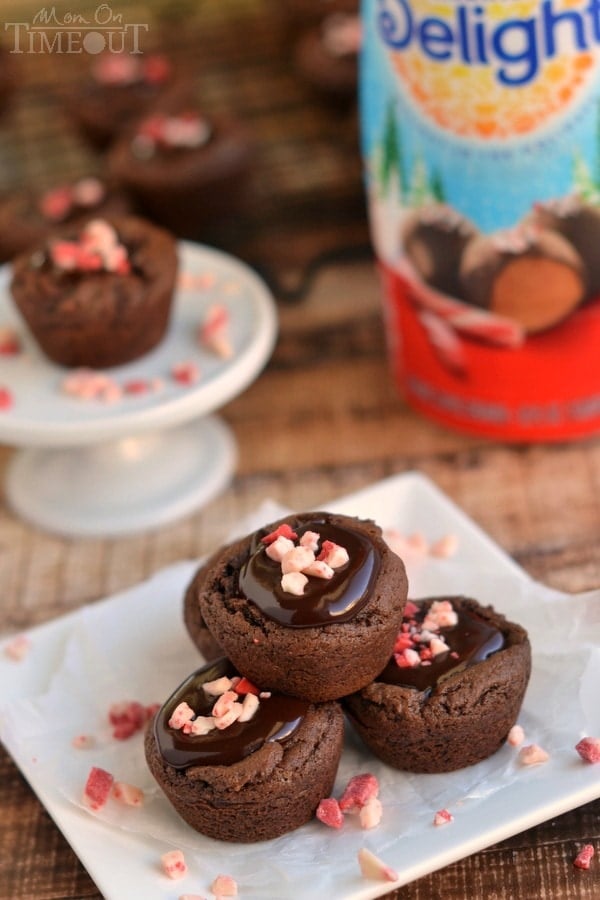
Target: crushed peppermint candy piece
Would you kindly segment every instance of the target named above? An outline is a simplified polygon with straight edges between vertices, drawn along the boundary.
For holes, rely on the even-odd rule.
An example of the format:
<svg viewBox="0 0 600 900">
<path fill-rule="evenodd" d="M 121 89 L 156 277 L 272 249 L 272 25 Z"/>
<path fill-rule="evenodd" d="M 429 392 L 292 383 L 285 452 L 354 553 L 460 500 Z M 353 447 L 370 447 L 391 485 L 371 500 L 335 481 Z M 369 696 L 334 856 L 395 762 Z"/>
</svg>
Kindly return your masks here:
<svg viewBox="0 0 600 900">
<path fill-rule="evenodd" d="M 298 540 L 298 535 L 294 532 L 289 524 L 283 523 L 277 527 L 274 531 L 262 537 L 261 542 L 265 544 L 272 544 L 277 538 L 281 536 L 288 539 L 292 542 Z"/>
<path fill-rule="evenodd" d="M 521 745 L 525 738 L 525 734 L 523 729 L 520 725 L 516 724 L 510 730 L 507 737 L 507 743 L 512 746 L 516 747 Z"/>
<path fill-rule="evenodd" d="M 217 898 L 234 897 L 238 896 L 238 887 L 237 883 L 232 876 L 226 875 L 218 875 L 211 884 L 210 890 Z"/>
<path fill-rule="evenodd" d="M 590 868 L 591 861 L 595 853 L 594 845 L 590 844 L 586 844 L 581 849 L 573 861 L 573 865 L 578 868 L 586 870 Z"/>
<path fill-rule="evenodd" d="M 7 387 L 0 386 L 0 411 L 8 411 L 13 407 L 14 403 L 14 398 L 12 393 Z"/>
<path fill-rule="evenodd" d="M 318 820 L 329 827 L 338 829 L 343 826 L 344 816 L 338 802 L 335 798 L 325 798 L 320 801 L 315 814 Z"/>
<path fill-rule="evenodd" d="M 289 593 L 295 596 L 303 596 L 305 587 L 308 582 L 308 577 L 301 572 L 290 572 L 282 575 L 281 582 L 281 587 L 284 592 Z"/>
<path fill-rule="evenodd" d="M 96 741 L 94 737 L 90 735 L 84 734 L 79 734 L 74 737 L 71 742 L 71 745 L 73 748 L 83 750 L 92 748 L 96 746 Z"/>
<path fill-rule="evenodd" d="M 39 211 L 43 217 L 51 222 L 60 222 L 67 218 L 73 207 L 73 191 L 69 186 L 63 185 L 44 192 L 39 201 Z"/>
<path fill-rule="evenodd" d="M 27 635 L 22 634 L 14 637 L 4 646 L 4 655 L 8 658 L 16 662 L 22 661 L 30 651 L 31 647 L 31 641 Z"/>
<path fill-rule="evenodd" d="M 135 155 L 142 158 L 151 158 L 154 154 L 156 147 L 187 149 L 197 149 L 206 145 L 212 137 L 212 128 L 208 120 L 195 111 L 190 111 L 171 116 L 160 113 L 153 114 L 142 121 L 139 125 L 132 142 L 132 150 Z"/>
<path fill-rule="evenodd" d="M 100 271 L 122 275 L 130 274 L 131 268 L 126 247 L 120 243 L 116 229 L 105 220 L 95 219 L 85 225 L 78 240 L 69 241 L 63 240 L 55 241 L 50 245 L 49 254 L 50 260 L 57 269 L 67 272 L 96 272 Z"/>
<path fill-rule="evenodd" d="M 362 830 L 371 829 L 377 826 L 381 821 L 383 809 L 380 800 L 376 797 L 371 797 L 364 806 L 359 809 L 359 819 Z"/>
<path fill-rule="evenodd" d="M 120 701 L 111 705 L 108 712 L 108 718 L 112 728 L 112 737 L 117 740 L 126 740 L 134 734 L 144 729 L 146 724 L 156 711 L 157 704 L 145 706 L 137 701 Z"/>
<path fill-rule="evenodd" d="M 416 532 L 408 536 L 393 528 L 384 529 L 383 537 L 392 551 L 402 558 L 411 562 L 430 557 L 445 559 L 455 555 L 459 546 L 459 540 L 457 535 L 449 533 L 430 543 L 422 533 Z"/>
<path fill-rule="evenodd" d="M 265 554 L 281 565 L 282 578 L 280 583 L 282 591 L 298 596 L 303 596 L 309 576 L 326 580 L 333 578 L 336 569 L 343 568 L 349 561 L 348 551 L 343 547 L 330 540 L 323 540 L 319 551 L 320 536 L 317 532 L 307 531 L 300 538 L 287 523 L 283 523 L 272 532 L 264 536 L 261 541 L 265 545 Z"/>
<path fill-rule="evenodd" d="M 379 791 L 379 784 L 376 776 L 370 773 L 363 773 L 354 776 L 350 779 L 340 799 L 339 804 L 343 812 L 352 812 L 360 810 L 363 807 L 372 799 L 378 797 Z"/>
<path fill-rule="evenodd" d="M 388 881 L 392 882 L 398 880 L 399 876 L 396 870 L 390 867 L 374 854 L 366 848 L 361 848 L 358 852 L 358 860 L 361 872 L 364 877 L 370 879 Z"/>
<path fill-rule="evenodd" d="M 453 816 L 446 808 L 439 810 L 435 813 L 433 821 L 434 826 L 439 827 L 450 823 L 454 820 Z"/>
<path fill-rule="evenodd" d="M 113 786 L 113 796 L 120 802 L 127 806 L 140 807 L 144 804 L 144 792 L 138 787 L 124 782 L 116 781 Z"/>
<path fill-rule="evenodd" d="M 519 760 L 522 765 L 536 765 L 546 763 L 549 759 L 549 755 L 543 748 L 536 744 L 531 744 L 522 748 L 519 753 Z"/>
<path fill-rule="evenodd" d="M 591 764 L 600 763 L 600 738 L 590 737 L 585 737 L 579 741 L 575 748 L 577 752 L 584 761 Z"/>
<path fill-rule="evenodd" d="M 174 381 L 184 386 L 191 386 L 197 383 L 200 378 L 200 370 L 197 364 L 192 361 L 181 361 L 173 365 L 171 369 L 171 375 Z"/>
<path fill-rule="evenodd" d="M 113 775 L 101 768 L 97 767 L 92 767 L 89 774 L 84 788 L 83 797 L 83 802 L 90 810 L 97 811 L 103 808 L 106 804 L 111 794 L 114 781 Z"/>
<path fill-rule="evenodd" d="M 0 356 L 14 356 L 19 354 L 22 350 L 21 340 L 17 331 L 11 327 L 6 325 L 4 326 L 0 326 Z"/>
<path fill-rule="evenodd" d="M 210 350 L 223 359 L 230 359 L 233 355 L 233 348 L 229 334 L 230 320 L 229 310 L 223 304 L 213 304 L 208 309 L 204 320 L 198 330 L 198 340 L 200 344 Z"/>
<path fill-rule="evenodd" d="M 171 880 L 178 880 L 184 877 L 188 871 L 183 852 L 180 850 L 174 850 L 166 853 L 161 856 L 161 864 L 164 872 Z"/>
<path fill-rule="evenodd" d="M 230 678 L 224 676 L 212 681 L 206 682 L 202 685 L 205 695 L 215 699 L 209 715 L 197 715 L 187 702 L 183 701 L 176 706 L 167 723 L 170 728 L 181 730 L 184 734 L 205 735 L 216 729 L 224 730 L 237 721 L 244 723 L 251 720 L 259 708 L 260 700 L 269 698 L 271 693 L 264 693 L 245 677 Z"/>
</svg>

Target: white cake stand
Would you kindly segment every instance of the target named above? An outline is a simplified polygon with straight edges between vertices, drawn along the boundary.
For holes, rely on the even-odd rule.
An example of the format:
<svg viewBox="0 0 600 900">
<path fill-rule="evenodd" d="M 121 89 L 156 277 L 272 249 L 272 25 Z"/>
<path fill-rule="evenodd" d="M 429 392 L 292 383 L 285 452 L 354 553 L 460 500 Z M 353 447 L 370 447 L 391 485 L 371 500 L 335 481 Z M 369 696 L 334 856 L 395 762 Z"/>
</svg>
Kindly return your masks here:
<svg viewBox="0 0 600 900">
<path fill-rule="evenodd" d="M 177 291 L 169 333 L 156 349 L 139 360 L 106 372 L 121 384 L 140 379 L 162 379 L 162 390 L 144 394 L 127 394 L 114 404 L 75 399 L 60 389 L 68 370 L 49 363 L 26 332 L 9 295 L 10 267 L 0 268 L 0 324 L 12 325 L 22 335 L 24 352 L 13 357 L 0 356 L 0 387 L 8 387 L 14 398 L 13 408 L 0 412 L 0 441 L 20 448 L 10 463 L 5 483 L 8 503 L 21 517 L 51 532 L 69 536 L 113 536 L 159 527 L 205 505 L 227 486 L 235 469 L 236 445 L 231 431 L 217 416 L 208 415 L 239 394 L 256 378 L 272 352 L 278 328 L 274 300 L 262 281 L 245 264 L 217 250 L 189 243 L 180 243 L 180 285 Z M 225 305 L 230 312 L 230 333 L 234 354 L 226 360 L 199 345 L 196 334 L 209 306 L 216 303 Z M 190 360 L 200 368 L 200 378 L 188 387 L 171 378 L 172 366 Z"/>
</svg>

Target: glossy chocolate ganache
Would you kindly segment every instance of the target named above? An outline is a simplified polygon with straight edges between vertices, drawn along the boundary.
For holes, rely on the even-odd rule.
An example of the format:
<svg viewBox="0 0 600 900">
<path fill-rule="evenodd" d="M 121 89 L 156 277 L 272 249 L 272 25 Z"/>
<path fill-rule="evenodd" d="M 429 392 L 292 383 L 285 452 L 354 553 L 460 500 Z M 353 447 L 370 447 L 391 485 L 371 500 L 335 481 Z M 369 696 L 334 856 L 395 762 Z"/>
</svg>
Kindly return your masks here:
<svg viewBox="0 0 600 900">
<path fill-rule="evenodd" d="M 335 566 L 328 577 L 313 575 L 309 568 L 303 570 L 307 579 L 300 596 L 290 592 L 282 587 L 282 567 L 286 563 L 269 557 L 268 549 L 274 542 L 273 536 L 260 531 L 253 536 L 249 556 L 239 572 L 239 592 L 258 607 L 267 617 L 282 625 L 294 628 L 304 628 L 350 621 L 368 602 L 381 565 L 379 553 L 367 534 L 334 524 L 325 515 L 292 528 L 286 528 L 282 535 L 296 547 L 309 546 L 308 535 L 316 536 L 312 545 L 315 560 L 322 562 L 332 561 L 332 548 L 343 548 L 347 553 L 347 561 Z"/>
<path fill-rule="evenodd" d="M 415 689 L 427 695 L 447 677 L 485 660 L 505 646 L 505 639 L 502 632 L 472 612 L 458 605 L 453 605 L 451 599 L 439 599 L 431 601 L 410 602 L 406 605 L 402 628 L 397 638 L 393 655 L 377 681 Z"/>
<path fill-rule="evenodd" d="M 157 713 L 154 724 L 155 738 L 164 761 L 176 769 L 184 769 L 194 766 L 230 765 L 240 761 L 258 750 L 269 741 L 286 741 L 300 725 L 310 705 L 307 701 L 270 691 L 258 698 L 257 709 L 248 721 L 234 721 L 225 728 L 214 727 L 205 734 L 186 733 L 184 728 L 170 725 L 176 709 L 186 703 L 197 717 L 211 717 L 215 706 L 221 695 L 207 692 L 203 687 L 221 678 L 241 678 L 229 660 L 223 658 L 196 671 L 180 686 Z M 256 688 L 244 678 L 229 689 L 235 694 L 237 685 L 240 689 L 236 701 L 242 703 L 246 694 L 256 692 Z"/>
</svg>

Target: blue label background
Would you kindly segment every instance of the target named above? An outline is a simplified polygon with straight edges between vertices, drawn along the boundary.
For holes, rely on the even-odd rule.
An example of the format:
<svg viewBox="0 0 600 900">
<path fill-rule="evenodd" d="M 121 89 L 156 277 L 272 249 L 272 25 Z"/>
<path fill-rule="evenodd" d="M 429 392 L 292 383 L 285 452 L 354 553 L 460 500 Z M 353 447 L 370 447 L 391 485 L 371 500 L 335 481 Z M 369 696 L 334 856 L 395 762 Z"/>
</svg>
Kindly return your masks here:
<svg viewBox="0 0 600 900">
<path fill-rule="evenodd" d="M 596 173 L 600 156 L 600 110 L 597 72 L 593 85 L 565 113 L 550 119 L 543 129 L 529 136 L 500 141 L 460 138 L 440 129 L 424 117 L 403 92 L 402 84 L 392 69 L 387 48 L 377 33 L 378 0 L 362 0 L 361 8 L 364 33 L 360 70 L 361 145 L 365 159 L 371 158 L 374 149 L 382 141 L 389 104 L 393 101 L 400 128 L 406 170 L 411 171 L 417 158 L 423 159 L 429 171 L 437 171 L 443 180 L 446 201 L 469 218 L 485 233 L 514 225 L 525 215 L 534 202 L 563 196 L 574 192 L 574 165 L 576 156 L 582 159 L 591 173 Z M 515 105 L 519 102 L 519 88 L 505 88 L 514 94 Z"/>
</svg>

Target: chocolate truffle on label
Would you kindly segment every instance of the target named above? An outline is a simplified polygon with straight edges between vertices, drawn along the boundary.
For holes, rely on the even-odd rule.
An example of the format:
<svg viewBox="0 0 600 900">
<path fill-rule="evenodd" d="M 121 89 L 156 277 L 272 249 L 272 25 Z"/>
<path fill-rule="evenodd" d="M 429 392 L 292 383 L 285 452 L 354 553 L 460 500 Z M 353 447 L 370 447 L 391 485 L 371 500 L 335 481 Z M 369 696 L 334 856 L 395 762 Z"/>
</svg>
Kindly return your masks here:
<svg viewBox="0 0 600 900">
<path fill-rule="evenodd" d="M 409 213 L 402 226 L 401 238 L 405 253 L 417 272 L 427 284 L 444 293 L 454 297 L 460 297 L 460 289 L 459 268 L 461 255 L 468 241 L 478 234 L 476 227 L 460 213 L 447 204 L 435 203 L 416 208 Z"/>
<path fill-rule="evenodd" d="M 526 631 L 489 606 L 483 606 L 474 599 L 463 597 L 431 597 L 407 603 L 402 629 L 398 634 L 393 654 L 383 670 L 369 686 L 343 699 L 343 705 L 353 725 L 367 746 L 375 755 L 394 768 L 419 773 L 442 773 L 454 771 L 484 760 L 501 747 L 518 717 L 530 675 L 531 649 Z"/>
<path fill-rule="evenodd" d="M 569 195 L 542 203 L 536 203 L 529 219 L 542 227 L 557 231 L 571 243 L 582 258 L 587 274 L 589 295 L 600 294 L 600 254 L 598 250 L 600 246 L 600 208 L 584 201 L 576 195 Z"/>
<path fill-rule="evenodd" d="M 584 264 L 580 256 L 570 242 L 556 232 L 529 224 L 522 224 L 514 228 L 475 238 L 466 247 L 461 260 L 460 272 L 464 299 L 468 302 L 519 323 L 528 334 L 537 333 L 558 324 L 576 309 L 584 298 L 587 288 Z"/>
</svg>

